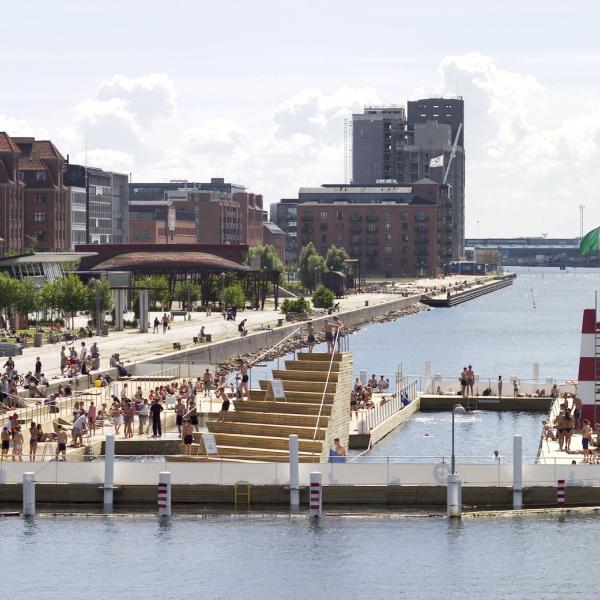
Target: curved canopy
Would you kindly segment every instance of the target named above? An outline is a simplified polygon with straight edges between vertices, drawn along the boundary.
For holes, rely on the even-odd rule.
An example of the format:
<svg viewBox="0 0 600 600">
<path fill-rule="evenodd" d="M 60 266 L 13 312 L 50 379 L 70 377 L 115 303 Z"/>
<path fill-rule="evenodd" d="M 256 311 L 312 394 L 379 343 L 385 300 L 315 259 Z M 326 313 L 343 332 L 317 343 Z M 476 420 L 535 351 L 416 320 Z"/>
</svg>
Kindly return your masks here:
<svg viewBox="0 0 600 600">
<path fill-rule="evenodd" d="M 141 271 L 147 273 L 157 273 L 162 274 L 170 272 L 179 272 L 183 271 L 194 273 L 220 272 L 224 271 L 233 272 L 252 272 L 250 267 L 209 253 L 188 251 L 186 252 L 167 252 L 160 254 L 152 252 L 132 252 L 120 254 L 95 265 L 91 270 L 96 271 Z"/>
</svg>

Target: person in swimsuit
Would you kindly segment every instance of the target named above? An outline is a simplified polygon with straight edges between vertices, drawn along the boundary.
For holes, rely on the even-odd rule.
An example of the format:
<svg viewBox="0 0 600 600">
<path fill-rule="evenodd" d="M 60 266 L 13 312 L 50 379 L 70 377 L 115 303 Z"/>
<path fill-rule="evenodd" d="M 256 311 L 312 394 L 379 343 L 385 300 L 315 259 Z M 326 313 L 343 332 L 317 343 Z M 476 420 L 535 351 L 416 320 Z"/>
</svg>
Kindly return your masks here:
<svg viewBox="0 0 600 600">
<path fill-rule="evenodd" d="M 351 415 L 351 420 L 352 418 L 352 413 L 353 411 L 356 415 L 357 419 L 358 419 L 358 404 L 356 391 L 352 390 L 351 393 L 350 405 Z"/>
<path fill-rule="evenodd" d="M 194 428 L 189 419 L 185 419 L 182 428 L 182 432 L 183 442 L 185 446 L 185 455 L 191 456 L 193 437 Z"/>
<path fill-rule="evenodd" d="M 462 395 L 463 398 L 466 398 L 467 392 L 467 374 L 466 376 L 467 369 L 465 366 L 459 376 L 459 379 L 461 387 Z"/>
<path fill-rule="evenodd" d="M 190 422 L 196 432 L 200 431 L 199 430 L 199 426 L 197 410 L 194 400 L 190 400 L 189 405 L 188 414 Z"/>
<path fill-rule="evenodd" d="M 343 331 L 343 324 L 341 320 L 338 316 L 334 316 L 333 319 L 333 324 L 332 324 L 334 336 L 334 341 L 337 340 L 338 352 L 340 349 L 341 343 L 341 339 L 344 334 Z M 334 349 L 331 351 L 335 350 L 335 342 L 334 345 Z"/>
<path fill-rule="evenodd" d="M 0 435 L 1 445 L 1 459 L 4 460 L 6 459 L 10 446 L 10 433 L 7 427 L 4 426 Z"/>
<path fill-rule="evenodd" d="M 29 430 L 30 435 L 29 450 L 29 458 L 31 462 L 35 462 L 36 455 L 38 442 L 38 430 L 35 422 L 31 422 Z"/>
<path fill-rule="evenodd" d="M 138 417 L 139 423 L 138 434 L 142 435 L 147 432 L 147 428 L 148 418 L 149 413 L 148 400 L 144 399 L 142 404 L 140 406 L 138 412 Z"/>
<path fill-rule="evenodd" d="M 88 419 L 88 427 L 92 436 L 95 434 L 96 427 L 97 409 L 95 404 L 92 400 L 88 409 L 87 415 Z"/>
<path fill-rule="evenodd" d="M 325 339 L 327 343 L 327 353 L 333 353 L 335 344 L 334 342 L 333 325 L 326 319 L 325 319 L 322 330 L 325 334 Z"/>
<path fill-rule="evenodd" d="M 20 462 L 22 459 L 23 447 L 24 439 L 23 435 L 19 426 L 17 426 L 15 431 L 13 435 L 13 447 L 12 460 L 15 461 L 17 456 Z"/>
<path fill-rule="evenodd" d="M 212 379 L 212 375 L 211 371 L 207 368 L 204 373 L 202 378 L 204 389 L 204 396 L 209 398 L 212 385 L 211 386 Z"/>
<path fill-rule="evenodd" d="M 565 444 L 564 448 L 565 452 L 570 453 L 570 446 L 574 425 L 574 420 L 572 416 L 570 410 L 566 410 L 564 415 L 563 424 L 565 436 Z"/>
<path fill-rule="evenodd" d="M 243 400 L 244 396 L 249 397 L 249 390 L 248 385 L 249 379 L 248 368 L 248 364 L 243 360 L 239 358 L 239 367 L 241 378 L 241 383 L 239 389 L 239 398 Z"/>
<path fill-rule="evenodd" d="M 307 323 L 307 338 L 308 352 L 312 354 L 316 339 L 315 334 L 315 330 L 314 326 L 312 322 Z"/>
<path fill-rule="evenodd" d="M 466 372 L 467 384 L 467 395 L 471 397 L 475 396 L 474 395 L 474 391 L 473 391 L 475 375 L 471 365 L 468 365 L 468 368 Z"/>
<path fill-rule="evenodd" d="M 224 421 L 230 406 L 230 401 L 225 392 L 224 388 L 219 388 L 217 391 L 217 397 L 223 398 L 222 404 L 220 412 L 217 421 L 220 422 Z"/>
<path fill-rule="evenodd" d="M 130 401 L 125 401 L 123 409 L 124 431 L 124 438 L 133 438 L 133 429 L 134 411 Z"/>
<path fill-rule="evenodd" d="M 582 443 L 584 458 L 584 462 L 590 454 L 589 446 L 592 438 L 592 429 L 589 420 L 585 419 L 583 421 L 583 426 L 581 431 L 582 437 Z"/>
<path fill-rule="evenodd" d="M 58 460 L 61 453 L 63 457 L 63 461 L 66 461 L 66 452 L 67 434 L 65 430 L 63 429 L 61 425 L 58 425 L 57 438 L 56 460 Z"/>
<path fill-rule="evenodd" d="M 179 435 L 182 436 L 183 416 L 185 412 L 185 406 L 179 398 L 174 408 L 176 416 L 176 423 L 178 430 Z"/>
</svg>

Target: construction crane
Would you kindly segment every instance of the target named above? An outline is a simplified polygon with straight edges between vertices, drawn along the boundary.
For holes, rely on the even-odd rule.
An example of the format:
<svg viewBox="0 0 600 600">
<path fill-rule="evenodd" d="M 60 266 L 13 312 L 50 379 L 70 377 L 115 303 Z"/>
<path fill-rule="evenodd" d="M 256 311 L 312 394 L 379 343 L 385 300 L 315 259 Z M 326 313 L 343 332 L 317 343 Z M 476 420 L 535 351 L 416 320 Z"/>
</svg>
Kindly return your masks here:
<svg viewBox="0 0 600 600">
<path fill-rule="evenodd" d="M 456 155 L 456 151 L 460 134 L 462 130 L 463 125 L 464 124 L 460 123 L 458 128 L 452 148 L 447 167 L 446 168 L 443 179 L 442 184 L 446 185 L 446 183 L 452 162 Z"/>
</svg>

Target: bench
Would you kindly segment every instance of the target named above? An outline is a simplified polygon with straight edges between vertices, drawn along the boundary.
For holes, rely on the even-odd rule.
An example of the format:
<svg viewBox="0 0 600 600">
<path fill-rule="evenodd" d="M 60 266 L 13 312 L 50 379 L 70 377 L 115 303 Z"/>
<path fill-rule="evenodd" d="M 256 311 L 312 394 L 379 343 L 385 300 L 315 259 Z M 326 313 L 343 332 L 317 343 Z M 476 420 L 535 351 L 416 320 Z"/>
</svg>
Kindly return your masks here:
<svg viewBox="0 0 600 600">
<path fill-rule="evenodd" d="M 171 311 L 171 315 L 173 318 L 177 316 L 181 316 L 184 317 L 184 321 L 187 316 L 187 311 L 181 310 L 174 310 L 176 311 Z"/>
</svg>

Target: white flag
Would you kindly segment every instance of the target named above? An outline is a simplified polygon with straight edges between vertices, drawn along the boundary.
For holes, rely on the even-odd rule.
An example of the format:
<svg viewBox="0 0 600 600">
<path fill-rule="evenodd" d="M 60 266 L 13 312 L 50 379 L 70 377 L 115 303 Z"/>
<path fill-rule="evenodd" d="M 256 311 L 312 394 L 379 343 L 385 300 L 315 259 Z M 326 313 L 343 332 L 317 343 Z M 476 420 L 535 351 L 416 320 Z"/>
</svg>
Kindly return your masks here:
<svg viewBox="0 0 600 600">
<path fill-rule="evenodd" d="M 443 154 L 441 155 L 430 159 L 430 162 L 429 167 L 432 168 L 439 167 L 443 167 L 444 165 L 444 156 Z"/>
</svg>

